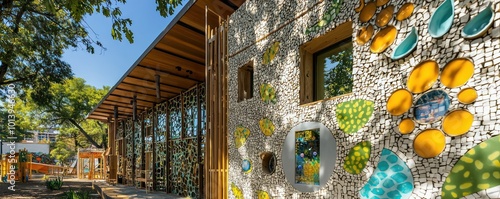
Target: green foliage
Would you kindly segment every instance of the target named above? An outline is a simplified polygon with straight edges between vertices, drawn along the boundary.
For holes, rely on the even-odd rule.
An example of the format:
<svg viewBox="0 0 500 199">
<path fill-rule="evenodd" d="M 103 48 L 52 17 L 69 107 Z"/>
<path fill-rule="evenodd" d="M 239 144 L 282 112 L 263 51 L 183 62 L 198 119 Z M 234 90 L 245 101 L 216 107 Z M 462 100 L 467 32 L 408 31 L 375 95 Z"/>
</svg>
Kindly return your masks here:
<svg viewBox="0 0 500 199">
<path fill-rule="evenodd" d="M 14 141 L 18 142 L 22 140 L 23 140 L 24 137 L 31 137 L 30 133 L 26 131 L 26 129 L 21 126 L 19 121 L 18 114 L 16 113 L 12 114 L 16 117 L 15 125 L 14 129 L 12 129 L 14 133 L 13 135 L 10 134 L 10 130 L 8 124 L 8 116 L 11 115 L 5 107 L 0 107 L 0 116 L 1 120 L 0 125 L 0 140 L 3 140 L 4 142 L 9 141 Z M 18 138 L 14 140 L 12 139 L 7 139 L 7 137 L 14 137 Z M 5 150 L 4 153 L 8 153 Z"/>
<path fill-rule="evenodd" d="M 81 48 L 93 54 L 96 48 L 104 48 L 101 42 L 96 39 L 96 35 L 92 36 L 92 30 L 85 21 L 85 17 L 98 12 L 111 20 L 111 36 L 120 41 L 125 37 L 131 44 L 134 38 L 130 27 L 132 23 L 131 19 L 122 17 L 121 7 L 127 0 L 19 0 L 5 0 L 0 3 L 0 18 L 2 22 L 0 26 L 0 88 L 12 83 L 16 83 L 16 89 L 23 99 L 27 94 L 25 90 L 32 89 L 31 96 L 32 100 L 50 100 L 51 95 L 46 95 L 52 83 L 61 83 L 66 79 L 73 76 L 70 65 L 61 60 L 64 50 L 70 48 Z M 174 8 L 182 4 L 182 0 L 156 0 L 158 10 L 161 16 L 173 15 Z"/>
<path fill-rule="evenodd" d="M 63 181 L 61 177 L 57 177 L 56 179 L 49 179 L 45 181 L 46 187 L 51 190 L 57 190 L 61 189 L 62 185 L 63 185 Z"/>
<path fill-rule="evenodd" d="M 27 157 L 28 153 L 27 150 L 20 150 L 19 153 L 19 162 L 27 162 Z"/>
<path fill-rule="evenodd" d="M 42 125 L 51 127 L 59 130 L 58 140 L 54 146 L 54 150 L 50 152 L 53 157 L 64 163 L 69 161 L 76 152 L 76 147 L 87 147 L 91 144 L 101 148 L 103 143 L 107 142 L 103 138 L 105 134 L 105 125 L 98 121 L 92 120 L 85 120 L 86 114 L 92 110 L 103 96 L 107 93 L 110 87 L 105 87 L 101 89 L 96 89 L 95 87 L 87 85 L 83 79 L 79 78 L 66 79 L 62 84 L 52 83 L 46 94 L 53 100 L 44 100 L 34 101 L 28 96 L 26 101 L 18 100 L 16 106 L 16 112 L 20 114 L 19 118 L 25 128 L 32 128 Z M 31 88 L 26 92 L 31 93 Z"/>
<path fill-rule="evenodd" d="M 66 192 L 65 192 L 62 198 L 63 199 L 90 199 L 90 193 L 89 191 L 85 191 L 79 190 L 81 191 L 75 191 L 71 190 Z"/>
<path fill-rule="evenodd" d="M 341 51 L 332 55 L 327 59 L 325 61 L 329 60 L 333 64 L 337 64 L 332 70 L 326 71 L 325 76 L 325 98 L 328 98 L 349 93 L 352 93 L 353 81 L 352 69 L 353 63 L 352 45 L 350 48 Z"/>
</svg>

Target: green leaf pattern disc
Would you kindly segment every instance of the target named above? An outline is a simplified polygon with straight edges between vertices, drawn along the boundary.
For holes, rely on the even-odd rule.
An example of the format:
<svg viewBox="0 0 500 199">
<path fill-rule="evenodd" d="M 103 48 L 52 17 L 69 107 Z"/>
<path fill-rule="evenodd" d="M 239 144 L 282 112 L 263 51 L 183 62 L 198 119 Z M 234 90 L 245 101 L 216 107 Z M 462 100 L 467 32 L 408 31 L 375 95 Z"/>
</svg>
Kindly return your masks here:
<svg viewBox="0 0 500 199">
<path fill-rule="evenodd" d="M 337 105 L 336 114 L 337 121 L 341 130 L 342 130 L 347 134 L 352 134 L 356 132 L 360 129 L 367 123 L 370 118 L 372 114 L 374 109 L 374 105 L 373 101 L 366 100 L 360 99 L 348 101 Z"/>
<path fill-rule="evenodd" d="M 470 149 L 466 154 L 464 154 L 454 166 L 444 182 L 441 195 L 443 199 L 459 198 L 500 185 L 500 136 L 496 136 L 489 139 Z"/>
<path fill-rule="evenodd" d="M 363 169 L 365 168 L 370 157 L 371 147 L 371 143 L 368 141 L 364 141 L 355 145 L 349 152 L 348 156 L 346 156 L 343 167 L 346 172 L 353 174 L 360 174 Z"/>
</svg>

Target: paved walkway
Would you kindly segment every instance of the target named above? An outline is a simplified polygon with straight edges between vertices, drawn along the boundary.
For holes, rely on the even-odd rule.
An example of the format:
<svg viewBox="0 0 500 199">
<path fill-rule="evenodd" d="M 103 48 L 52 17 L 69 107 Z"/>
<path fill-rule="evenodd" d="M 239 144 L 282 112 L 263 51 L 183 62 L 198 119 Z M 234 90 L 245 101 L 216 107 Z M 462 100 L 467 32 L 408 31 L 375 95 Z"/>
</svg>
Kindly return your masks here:
<svg viewBox="0 0 500 199">
<path fill-rule="evenodd" d="M 138 189 L 134 187 L 117 184 L 118 185 L 110 185 L 104 181 L 94 181 L 94 187 L 102 197 L 104 199 L 127 199 L 131 198 L 150 199 L 181 199 L 186 197 L 181 197 L 163 192 L 154 192 L 148 191 L 148 193 L 143 189 Z"/>
</svg>

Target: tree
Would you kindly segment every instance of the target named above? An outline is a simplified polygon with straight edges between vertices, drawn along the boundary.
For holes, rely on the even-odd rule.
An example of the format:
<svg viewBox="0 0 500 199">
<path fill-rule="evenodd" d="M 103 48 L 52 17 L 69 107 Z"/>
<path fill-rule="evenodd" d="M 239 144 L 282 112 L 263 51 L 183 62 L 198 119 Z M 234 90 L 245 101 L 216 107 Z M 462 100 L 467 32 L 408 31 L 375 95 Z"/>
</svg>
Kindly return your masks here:
<svg viewBox="0 0 500 199">
<path fill-rule="evenodd" d="M 16 111 L 23 116 L 19 116 L 28 119 L 32 124 L 50 126 L 57 128 L 61 131 L 61 136 L 65 136 L 68 138 L 74 138 L 72 143 L 76 147 L 86 147 L 90 144 L 100 148 L 103 146 L 106 141 L 103 137 L 107 133 L 105 130 L 105 125 L 98 121 L 87 121 L 85 117 L 108 91 L 110 87 L 105 87 L 101 89 L 97 89 L 91 85 L 86 85 L 84 80 L 80 78 L 72 78 L 66 80 L 62 83 L 52 83 L 48 91 L 45 95 L 50 96 L 51 100 L 37 101 L 31 100 L 29 96 L 23 101 L 20 100 L 19 109 L 24 111 Z M 29 95 L 33 90 L 28 90 Z M 85 139 L 81 139 L 82 135 Z"/>
<path fill-rule="evenodd" d="M 52 100 L 46 94 L 52 82 L 61 83 L 73 75 L 69 64 L 61 60 L 63 50 L 71 47 L 75 48 L 80 47 L 86 49 L 89 53 L 93 53 L 95 47 L 103 47 L 101 43 L 89 34 L 91 28 L 86 25 L 84 17 L 98 12 L 112 20 L 111 34 L 113 38 L 122 41 L 124 36 L 129 42 L 133 42 L 133 34 L 129 28 L 132 23 L 130 19 L 121 17 L 120 5 L 126 3 L 127 0 L 4 0 L 0 2 L 0 47 L 0 88 L 12 83 L 19 83 L 18 90 L 21 97 L 25 97 L 26 93 L 22 90 L 32 89 L 31 96 L 32 100 Z M 181 4 L 182 0 L 156 0 L 157 9 L 162 17 L 173 14 L 174 8 Z"/>
<path fill-rule="evenodd" d="M 339 52 L 332 55 L 326 59 L 325 58 L 325 65 L 334 65 L 331 69 L 325 72 L 325 98 L 346 94 L 352 92 L 353 82 L 353 78 L 352 71 L 353 61 L 352 46 L 351 46 L 344 49 Z M 330 62 L 330 64 L 326 63 L 326 62 Z"/>
<path fill-rule="evenodd" d="M 1 122 L 0 123 L 0 140 L 3 140 L 4 142 L 9 141 L 14 141 L 18 142 L 22 140 L 23 140 L 24 137 L 30 137 L 31 135 L 23 126 L 19 126 L 17 121 L 13 123 L 16 125 L 11 125 L 9 126 L 8 121 L 9 123 L 8 117 L 9 119 L 8 115 L 10 115 L 8 111 L 5 107 L 0 107 L 0 118 L 2 118 Z M 10 133 L 10 129 L 9 127 L 13 127 L 14 133 L 12 136 Z M 6 139 L 9 137 L 15 137 L 18 139 Z M 14 116 L 16 115 L 15 113 Z"/>
</svg>

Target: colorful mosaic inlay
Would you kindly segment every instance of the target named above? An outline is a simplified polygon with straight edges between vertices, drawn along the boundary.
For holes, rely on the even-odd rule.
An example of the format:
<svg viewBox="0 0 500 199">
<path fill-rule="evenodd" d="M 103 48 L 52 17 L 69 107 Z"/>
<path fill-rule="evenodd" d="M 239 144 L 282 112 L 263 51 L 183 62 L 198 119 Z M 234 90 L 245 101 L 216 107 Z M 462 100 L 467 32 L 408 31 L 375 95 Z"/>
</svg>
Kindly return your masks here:
<svg viewBox="0 0 500 199">
<path fill-rule="evenodd" d="M 274 133 L 275 129 L 275 127 L 272 121 L 266 118 L 264 118 L 259 121 L 259 126 L 262 132 L 265 136 L 270 136 Z"/>
<path fill-rule="evenodd" d="M 250 134 L 250 130 L 242 126 L 238 126 L 235 131 L 234 134 L 235 138 L 235 144 L 236 148 L 240 148 L 246 141 L 247 138 Z"/>
<path fill-rule="evenodd" d="M 336 113 L 337 121 L 341 130 L 342 130 L 347 134 L 351 134 L 356 132 L 364 126 L 368 121 L 372 115 L 374 107 L 373 101 L 358 99 L 349 101 L 337 105 Z"/>
<path fill-rule="evenodd" d="M 231 190 L 235 199 L 244 199 L 243 193 L 241 189 L 233 183 L 231 183 Z"/>
<path fill-rule="evenodd" d="M 437 89 L 428 91 L 437 80 L 439 72 L 439 66 L 437 62 L 430 60 L 425 60 L 418 64 L 412 71 L 406 85 L 414 93 L 420 93 L 425 92 L 417 99 L 415 104 L 413 104 L 413 96 L 407 89 L 399 89 L 392 93 L 387 102 L 387 111 L 391 114 L 396 116 L 405 114 L 409 110 L 411 105 L 413 105 L 413 119 L 418 123 L 431 123 L 443 120 L 442 128 L 448 136 L 458 136 L 466 134 L 471 127 L 474 120 L 473 115 L 466 110 L 457 110 L 449 112 L 451 104 L 451 98 L 445 90 Z M 472 76 L 474 69 L 474 65 L 470 59 L 464 58 L 456 58 L 448 62 L 441 73 L 440 82 L 448 88 L 455 88 L 464 85 Z M 445 136 L 440 129 L 425 129 L 415 138 L 413 144 L 415 152 L 420 156 L 424 158 L 432 158 L 440 155 L 445 147 L 446 141 Z M 400 121 L 409 123 L 407 124 L 399 123 L 401 134 L 411 133 L 414 129 L 406 119 Z M 472 103 L 475 98 L 471 98 L 468 102 Z M 409 127 L 402 130 L 401 127 Z"/>
<path fill-rule="evenodd" d="M 166 157 L 167 146 L 166 143 L 166 103 L 163 103 L 156 106 L 155 109 L 156 115 L 155 113 L 156 118 L 155 133 L 155 147 L 154 152 L 156 156 L 155 165 L 156 185 L 155 190 L 160 191 L 166 191 L 166 164 L 167 166 Z"/>
<path fill-rule="evenodd" d="M 279 50 L 280 42 L 276 41 L 266 50 L 262 58 L 262 64 L 269 64 L 274 58 L 278 52 Z"/>
<path fill-rule="evenodd" d="M 258 199 L 269 199 L 271 198 L 268 193 L 269 192 L 263 191 L 258 191 Z"/>
<path fill-rule="evenodd" d="M 321 20 L 316 23 L 313 25 L 307 28 L 305 33 L 308 34 L 314 33 L 318 32 L 321 28 L 326 26 L 330 24 L 333 21 L 340 11 L 341 6 L 342 6 L 344 1 L 342 0 L 331 0 L 329 5 L 328 9 L 321 19 Z"/>
<path fill-rule="evenodd" d="M 500 185 L 500 146 L 500 136 L 496 136 L 489 139 L 470 149 L 467 153 L 462 156 L 452 169 L 450 173 L 447 177 L 442 187 L 442 193 L 441 195 L 443 199 L 451 199 L 460 198 L 487 189 Z"/>
<path fill-rule="evenodd" d="M 197 139 L 192 138 L 188 139 L 178 139 L 169 141 L 170 156 L 170 169 L 168 178 L 169 182 L 170 190 L 173 194 L 184 196 L 189 196 L 193 198 L 199 198 L 199 171 L 197 143 Z"/>
<path fill-rule="evenodd" d="M 250 173 L 252 170 L 252 163 L 249 159 L 245 159 L 243 160 L 242 161 L 242 166 L 241 164 L 242 170 L 245 173 Z"/>
<path fill-rule="evenodd" d="M 203 160 L 204 144 L 198 146 L 198 138 L 204 143 L 206 131 L 206 107 L 204 99 L 204 84 L 203 84 L 180 94 L 180 96 L 172 99 L 181 100 L 183 101 L 169 101 L 169 111 L 175 111 L 175 113 L 170 112 L 168 120 L 170 123 L 170 130 L 178 130 L 179 133 L 171 133 L 172 138 L 167 140 L 167 144 L 169 152 L 169 161 L 167 167 L 167 172 L 168 190 L 175 194 L 192 198 L 201 198 L 200 177 L 204 177 L 200 168 L 203 168 Z M 201 122 L 198 118 L 198 114 L 202 115 Z M 201 129 L 201 136 L 197 133 Z M 183 117 L 178 116 L 183 115 Z"/>
<path fill-rule="evenodd" d="M 345 159 L 343 168 L 349 173 L 354 174 L 360 174 L 363 169 L 365 168 L 368 161 L 370 157 L 371 147 L 371 143 L 368 141 L 364 141 L 357 144 L 350 150 L 348 155 Z"/>
<path fill-rule="evenodd" d="M 273 102 L 271 103 L 276 103 L 276 95 L 275 90 L 270 84 L 264 83 L 265 84 L 261 84 L 260 89 L 260 94 L 262 101 L 263 101 L 267 103 Z"/>
<path fill-rule="evenodd" d="M 360 198 L 364 199 L 387 198 L 395 198 L 406 199 L 410 197 L 414 187 L 413 182 L 414 184 L 413 177 L 411 171 L 405 163 L 393 152 L 388 149 L 383 148 L 379 162 L 377 167 L 368 181 L 363 187 L 360 191 Z"/>
</svg>

